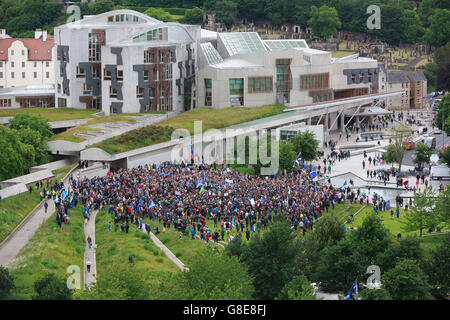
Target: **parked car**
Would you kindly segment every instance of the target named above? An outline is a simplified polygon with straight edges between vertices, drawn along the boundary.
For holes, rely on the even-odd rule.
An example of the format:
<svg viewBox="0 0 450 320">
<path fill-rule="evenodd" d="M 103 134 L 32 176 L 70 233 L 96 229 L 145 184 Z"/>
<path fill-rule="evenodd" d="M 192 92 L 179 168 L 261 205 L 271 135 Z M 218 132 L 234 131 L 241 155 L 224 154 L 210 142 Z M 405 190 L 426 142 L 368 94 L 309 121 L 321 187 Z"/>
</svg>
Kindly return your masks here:
<svg viewBox="0 0 450 320">
<path fill-rule="evenodd" d="M 440 130 L 440 129 L 435 127 L 434 130 L 434 134 L 442 134 L 442 130 Z"/>
<path fill-rule="evenodd" d="M 446 165 L 435 165 L 437 166 L 432 166 L 430 171 L 431 179 L 434 180 L 449 179 L 450 177 L 450 168 Z"/>
<path fill-rule="evenodd" d="M 402 147 L 406 150 L 409 150 L 414 149 L 415 145 L 413 141 L 404 141 L 402 146 L 404 146 Z"/>
</svg>

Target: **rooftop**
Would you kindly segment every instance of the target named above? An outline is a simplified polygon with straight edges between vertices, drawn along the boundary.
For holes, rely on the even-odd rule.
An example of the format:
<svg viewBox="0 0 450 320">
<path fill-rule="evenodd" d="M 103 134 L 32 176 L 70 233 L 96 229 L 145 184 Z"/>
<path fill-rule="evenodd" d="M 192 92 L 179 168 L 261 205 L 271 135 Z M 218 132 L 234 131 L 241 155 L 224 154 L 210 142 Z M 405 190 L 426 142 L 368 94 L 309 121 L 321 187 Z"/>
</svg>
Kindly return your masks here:
<svg viewBox="0 0 450 320">
<path fill-rule="evenodd" d="M 55 86 L 52 84 L 45 84 L 41 85 L 30 85 L 14 87 L 2 88 L 0 88 L 0 96 L 6 95 L 17 96 L 24 96 L 47 95 L 54 95 L 55 93 Z"/>
<path fill-rule="evenodd" d="M 275 51 L 288 49 L 293 48 L 308 48 L 306 41 L 302 39 L 300 40 L 294 39 L 290 39 L 292 40 L 264 40 L 263 42 L 266 47 L 271 51 Z"/>
<path fill-rule="evenodd" d="M 203 52 L 209 65 L 217 64 L 223 62 L 223 59 L 218 52 L 213 46 L 210 42 L 205 42 L 207 43 L 203 43 L 200 45 Z"/>
<path fill-rule="evenodd" d="M 257 32 L 232 32 L 228 33 L 219 33 L 218 36 L 223 42 L 224 45 L 230 56 L 238 54 L 252 53 L 262 51 L 267 51 L 264 45 Z"/>
</svg>

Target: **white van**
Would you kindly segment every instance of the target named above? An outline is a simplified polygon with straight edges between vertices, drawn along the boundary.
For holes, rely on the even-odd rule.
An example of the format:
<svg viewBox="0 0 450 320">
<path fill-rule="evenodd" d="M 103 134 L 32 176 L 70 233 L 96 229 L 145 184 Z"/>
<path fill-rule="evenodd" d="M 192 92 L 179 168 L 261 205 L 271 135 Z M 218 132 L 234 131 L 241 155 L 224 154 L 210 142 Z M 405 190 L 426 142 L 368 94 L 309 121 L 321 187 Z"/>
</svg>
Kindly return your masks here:
<svg viewBox="0 0 450 320">
<path fill-rule="evenodd" d="M 437 165 L 431 167 L 430 175 L 432 180 L 450 179 L 450 168 L 446 165 Z"/>
</svg>

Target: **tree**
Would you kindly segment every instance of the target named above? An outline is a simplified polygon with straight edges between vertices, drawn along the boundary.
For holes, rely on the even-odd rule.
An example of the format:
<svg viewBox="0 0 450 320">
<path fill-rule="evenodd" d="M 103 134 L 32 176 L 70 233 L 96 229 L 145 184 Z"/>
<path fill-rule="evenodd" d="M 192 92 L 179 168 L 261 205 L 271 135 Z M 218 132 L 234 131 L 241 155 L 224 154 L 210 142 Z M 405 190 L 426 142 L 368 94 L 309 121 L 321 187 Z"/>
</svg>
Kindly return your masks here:
<svg viewBox="0 0 450 320">
<path fill-rule="evenodd" d="M 450 167 L 450 147 L 446 147 L 442 153 L 442 161 Z"/>
<path fill-rule="evenodd" d="M 402 162 L 406 151 L 403 147 L 403 142 L 407 141 L 410 135 L 410 131 L 408 131 L 396 130 L 394 137 L 394 143 L 388 145 L 386 152 L 384 155 L 384 160 L 388 163 L 398 163 L 399 165 L 399 171 L 401 171 Z"/>
<path fill-rule="evenodd" d="M 4 126 L 0 126 L 0 180 L 5 180 L 14 177 L 22 175 L 24 172 L 24 168 L 22 156 L 20 150 L 18 150 L 18 146 L 20 146 L 20 141 L 18 135 L 16 131 Z"/>
<path fill-rule="evenodd" d="M 245 245 L 242 242 L 242 235 L 243 234 L 239 233 L 233 239 L 225 248 L 226 253 L 230 256 L 235 256 L 239 258 L 241 256 L 243 249 Z"/>
<path fill-rule="evenodd" d="M 360 278 L 364 275 L 368 265 L 369 265 L 365 258 L 361 253 L 361 250 L 350 239 L 344 238 L 343 240 L 339 241 L 337 245 L 327 247 L 322 251 L 318 266 L 313 278 L 313 280 L 319 283 L 320 288 L 328 292 L 346 291 L 357 278 Z"/>
<path fill-rule="evenodd" d="M 13 117 L 9 122 L 9 128 L 17 130 L 23 130 L 21 129 L 29 128 L 40 133 L 43 138 L 50 138 L 53 134 L 51 127 L 47 120 L 41 117 L 40 115 L 36 116 L 32 115 L 29 113 L 21 113 L 23 114 L 18 114 Z"/>
<path fill-rule="evenodd" d="M 113 10 L 115 3 L 111 0 L 98 0 L 94 3 L 89 5 L 90 9 L 90 14 L 95 15 L 96 15 Z"/>
<path fill-rule="evenodd" d="M 360 293 L 361 300 L 392 300 L 392 298 L 389 294 L 389 293 L 385 288 L 373 289 L 367 289 L 369 288 L 362 290 Z"/>
<path fill-rule="evenodd" d="M 376 259 L 376 265 L 378 265 L 383 272 L 392 269 L 400 259 L 411 259 L 417 261 L 421 266 L 424 261 L 424 254 L 423 250 L 420 246 L 420 242 L 417 236 L 409 236 L 402 238 L 398 241 L 394 241 L 389 244 L 388 248 L 384 251 L 379 253 Z"/>
<path fill-rule="evenodd" d="M 336 245 L 339 241 L 345 237 L 345 232 L 344 227 L 341 221 L 335 216 L 324 216 L 314 225 L 314 229 L 311 233 L 311 238 L 318 242 L 319 246 L 321 250 L 329 246 Z"/>
<path fill-rule="evenodd" d="M 392 237 L 389 231 L 383 224 L 379 216 L 373 213 L 367 216 L 360 227 L 350 234 L 350 238 L 352 241 L 355 247 L 359 248 L 361 252 L 369 263 L 374 263 L 376 257 L 379 253 L 383 252 L 387 249 L 389 245 L 392 240 Z"/>
<path fill-rule="evenodd" d="M 450 62 L 446 63 L 438 66 L 436 72 L 436 89 L 439 90 L 446 90 L 446 91 L 450 90 Z"/>
<path fill-rule="evenodd" d="M 57 276 L 53 273 L 47 273 L 44 277 L 40 279 L 35 282 L 34 287 L 36 294 L 32 299 L 35 300 L 72 300 L 72 291 L 67 287 L 66 280 Z"/>
<path fill-rule="evenodd" d="M 88 291 L 83 292 L 81 296 L 83 299 L 108 300 L 141 300 L 150 298 L 149 294 L 150 288 L 148 282 L 144 279 L 140 270 L 136 269 L 135 264 L 126 264 L 124 265 L 106 265 L 102 273 L 98 277 L 96 284 Z"/>
<path fill-rule="evenodd" d="M 427 85 L 430 87 L 435 87 L 436 83 L 436 73 L 438 65 L 434 62 L 430 63 L 427 63 L 424 67 L 424 68 L 423 72 L 427 79 Z"/>
<path fill-rule="evenodd" d="M 194 24 L 201 24 L 203 20 L 203 10 L 199 8 L 195 8 L 191 9 L 187 9 L 185 14 L 183 18 L 182 17 L 181 22 L 185 23 Z"/>
<path fill-rule="evenodd" d="M 252 237 L 241 255 L 241 259 L 247 266 L 250 274 L 253 278 L 253 283 L 255 290 L 254 299 L 273 299 L 278 296 L 280 291 L 291 279 L 293 274 L 295 274 L 296 266 L 295 260 L 298 253 L 298 247 L 294 240 L 294 236 L 290 227 L 286 221 L 281 222 L 276 221 L 261 235 L 256 235 Z"/>
<path fill-rule="evenodd" d="M 434 286 L 442 288 L 442 292 L 447 293 L 450 288 L 450 278 L 448 275 L 448 270 L 450 270 L 450 234 L 445 234 L 439 237 L 443 237 L 443 241 L 432 251 L 432 256 L 430 260 L 426 269 L 428 275 L 430 279 L 430 283 Z"/>
<path fill-rule="evenodd" d="M 214 248 L 207 248 L 198 253 L 192 260 L 189 266 L 189 272 L 184 272 L 168 277 L 168 279 L 161 281 L 156 293 L 152 294 L 153 298 L 159 299 L 182 300 L 244 300 L 251 299 L 253 292 L 252 280 L 248 273 L 245 265 L 239 261 L 237 257 L 233 256 L 229 256 L 225 253 Z"/>
<path fill-rule="evenodd" d="M 299 275 L 294 277 L 291 281 L 286 284 L 277 296 L 276 300 L 315 300 L 315 294 L 310 282 L 308 280 L 305 275 Z"/>
<path fill-rule="evenodd" d="M 228 27 L 234 24 L 236 20 L 237 16 L 237 4 L 234 2 L 230 0 L 224 0 L 216 2 L 214 11 L 216 15 L 215 18 L 217 22 L 223 23 Z"/>
<path fill-rule="evenodd" d="M 297 156 L 297 155 L 294 150 L 293 144 L 289 142 L 280 142 L 279 147 L 279 167 L 280 171 L 287 170 L 291 170 L 293 169 L 294 161 L 296 160 Z"/>
<path fill-rule="evenodd" d="M 331 35 L 336 33 L 337 29 L 341 27 L 341 22 L 339 18 L 338 14 L 335 8 L 330 7 L 323 5 L 319 9 L 315 6 L 311 6 L 311 17 L 308 23 L 312 28 L 314 33 L 315 34 L 324 39 L 327 39 Z"/>
<path fill-rule="evenodd" d="M 14 276 L 10 274 L 8 269 L 4 266 L 0 266 L 0 300 L 10 300 L 15 298 L 11 295 L 11 291 L 15 288 L 14 280 Z"/>
<path fill-rule="evenodd" d="M 437 215 L 437 219 L 439 222 L 448 226 L 450 225 L 450 189 L 447 188 L 446 190 L 440 193 L 435 202 L 435 209 L 432 211 Z M 450 150 L 450 146 L 449 148 L 448 146 L 446 151 L 448 154 L 448 150 Z"/>
<path fill-rule="evenodd" d="M 313 132 L 309 131 L 305 131 L 300 133 L 291 140 L 289 140 L 293 143 L 295 153 L 297 154 L 301 151 L 302 161 L 312 161 L 318 158 L 318 147 L 319 143 L 315 136 Z"/>
<path fill-rule="evenodd" d="M 427 145 L 423 143 L 417 143 L 415 147 L 415 157 L 412 161 L 421 168 L 423 163 L 429 163 L 431 155 L 433 154 L 433 150 Z"/>
<path fill-rule="evenodd" d="M 409 259 L 402 259 L 396 264 L 394 268 L 386 272 L 382 276 L 382 280 L 386 289 L 394 300 L 432 300 L 433 298 L 430 293 L 431 288 L 428 282 L 427 277 L 420 267 L 418 266 L 417 261 Z"/>
<path fill-rule="evenodd" d="M 438 128 L 442 128 L 444 123 L 444 130 L 445 128 L 445 123 L 450 116 L 450 93 L 447 93 L 443 98 L 439 105 L 439 110 L 436 116 L 436 119 L 435 124 Z M 450 134 L 450 129 L 449 131 L 445 131 Z"/>
<path fill-rule="evenodd" d="M 149 8 L 143 13 L 145 14 L 156 19 L 164 22 L 168 22 L 172 21 L 171 15 L 168 12 L 161 8 Z"/>
<path fill-rule="evenodd" d="M 440 47 L 445 45 L 450 37 L 450 10 L 442 9 L 436 9 L 432 15 L 428 19 L 430 27 L 429 28 L 425 35 L 425 39 L 427 43 L 433 46 Z"/>
<path fill-rule="evenodd" d="M 423 191 L 418 193 L 414 198 L 414 202 L 411 208 L 405 215 L 405 219 L 404 230 L 408 232 L 409 231 L 418 231 L 421 238 L 424 231 L 422 230 L 437 226 L 438 216 L 433 212 L 432 208 L 435 202 L 433 195 L 429 187 Z"/>
</svg>

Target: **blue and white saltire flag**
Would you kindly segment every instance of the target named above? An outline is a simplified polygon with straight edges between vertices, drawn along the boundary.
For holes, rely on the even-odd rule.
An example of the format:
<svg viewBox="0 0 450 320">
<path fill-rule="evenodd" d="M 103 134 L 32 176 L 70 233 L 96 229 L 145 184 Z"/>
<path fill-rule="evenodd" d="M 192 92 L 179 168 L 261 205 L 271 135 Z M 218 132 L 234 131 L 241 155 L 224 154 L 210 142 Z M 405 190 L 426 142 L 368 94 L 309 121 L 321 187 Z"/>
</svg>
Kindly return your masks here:
<svg viewBox="0 0 450 320">
<path fill-rule="evenodd" d="M 302 156 L 301 157 L 301 153 L 300 151 L 294 163 L 294 167 L 299 166 L 301 162 Z"/>
<path fill-rule="evenodd" d="M 387 202 L 386 200 L 386 208 L 387 210 L 391 210 L 391 206 L 390 201 L 389 199 Z"/>
<path fill-rule="evenodd" d="M 199 188 L 203 186 L 203 182 L 201 181 L 202 182 L 198 182 L 196 188 Z"/>
<path fill-rule="evenodd" d="M 59 201 L 59 200 L 58 196 L 56 196 L 54 201 L 56 205 Z"/>
<path fill-rule="evenodd" d="M 150 209 L 155 207 L 155 205 L 153 201 L 152 201 L 149 207 Z"/>
<path fill-rule="evenodd" d="M 340 189 L 343 190 L 345 190 L 347 186 L 347 181 L 345 180 L 343 185 L 342 185 Z"/>
<path fill-rule="evenodd" d="M 233 216 L 232 221 L 232 229 L 236 228 L 235 227 L 235 220 Z"/>
<path fill-rule="evenodd" d="M 315 168 L 313 168 L 309 175 L 311 179 L 311 180 L 315 178 L 317 176 L 317 172 L 316 172 Z"/>
<path fill-rule="evenodd" d="M 64 201 L 68 193 L 68 191 L 64 190 L 63 189 L 62 196 L 62 200 Z"/>
<path fill-rule="evenodd" d="M 191 153 L 190 158 L 193 159 L 194 157 L 194 151 L 192 141 L 191 141 L 190 145 L 191 149 Z"/>
<path fill-rule="evenodd" d="M 355 293 L 355 299 L 358 300 L 358 287 L 357 280 L 355 280 L 355 282 L 353 284 L 352 289 Z"/>
<path fill-rule="evenodd" d="M 346 295 L 345 300 L 351 300 L 351 297 L 352 289 L 350 289 L 347 296 Z"/>
</svg>

